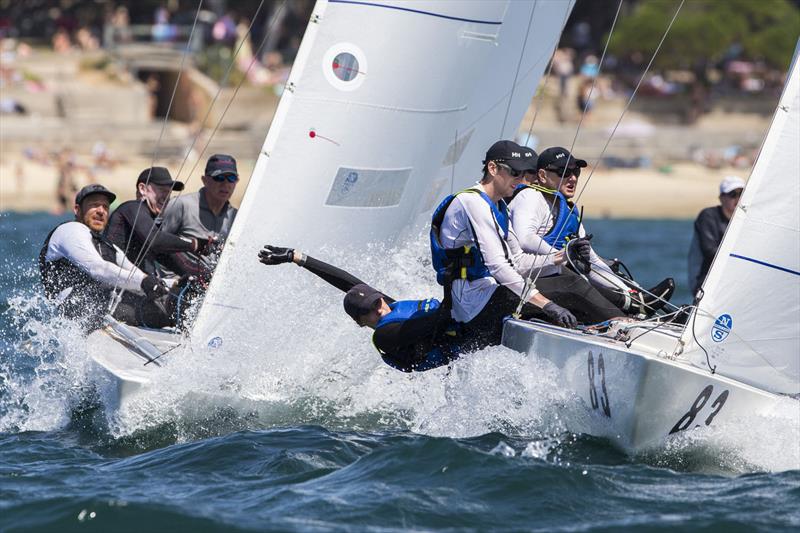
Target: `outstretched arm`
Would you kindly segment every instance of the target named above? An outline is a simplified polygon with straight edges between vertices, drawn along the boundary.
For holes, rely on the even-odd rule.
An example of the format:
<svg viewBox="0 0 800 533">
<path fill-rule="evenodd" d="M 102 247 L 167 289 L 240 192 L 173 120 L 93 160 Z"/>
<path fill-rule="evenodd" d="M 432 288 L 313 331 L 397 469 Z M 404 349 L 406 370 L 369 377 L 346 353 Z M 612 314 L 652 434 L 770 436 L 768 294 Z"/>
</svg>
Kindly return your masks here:
<svg viewBox="0 0 800 533">
<path fill-rule="evenodd" d="M 353 286 L 364 283 L 362 280 L 339 268 L 307 255 L 297 250 L 266 245 L 259 255 L 259 260 L 266 265 L 274 265 L 292 262 L 316 275 L 331 285 L 344 292 L 349 291 Z M 387 297 L 389 303 L 394 302 L 391 298 Z"/>
</svg>

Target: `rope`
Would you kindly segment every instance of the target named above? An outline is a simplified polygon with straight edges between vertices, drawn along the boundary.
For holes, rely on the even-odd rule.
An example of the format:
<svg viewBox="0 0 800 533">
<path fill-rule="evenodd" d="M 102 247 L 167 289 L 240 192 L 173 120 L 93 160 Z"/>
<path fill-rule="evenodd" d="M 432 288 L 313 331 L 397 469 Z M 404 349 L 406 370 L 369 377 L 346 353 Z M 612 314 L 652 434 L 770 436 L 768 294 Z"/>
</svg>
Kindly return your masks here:
<svg viewBox="0 0 800 533">
<path fill-rule="evenodd" d="M 185 63 L 196 27 L 200 12 L 202 8 L 203 0 L 199 0 L 192 27 L 183 52 L 179 69 L 162 125 L 162 127 L 151 157 L 151 162 L 145 182 L 145 185 L 149 185 L 152 172 L 152 168 L 156 160 L 157 156 L 169 118 L 176 93 L 183 71 Z M 117 295 L 118 281 L 122 274 L 122 264 L 120 264 L 111 298 L 109 305 L 109 314 L 113 314 L 122 296 L 124 289 Z M 123 253 L 126 257 L 132 241 L 133 235 L 132 231 L 128 239 Z M 141 202 L 137 208 L 133 224 L 134 228 L 137 222 L 143 204 Z M 133 269 L 128 276 L 128 281 L 134 271 Z M 138 256 L 134 266 L 139 261 Z"/>
<path fill-rule="evenodd" d="M 571 215 L 591 179 L 597 166 L 600 162 L 608 147 L 618 127 L 625 115 L 643 82 L 653 63 L 684 4 L 686 0 L 682 0 L 675 12 L 663 35 L 628 100 L 620 116 L 611 132 L 586 181 L 577 196 L 570 210 Z M 530 285 L 528 285 L 528 279 L 530 279 L 530 272 L 526 282 L 526 286 L 519 304 L 515 313 L 516 318 L 521 314 L 522 307 L 528 298 L 528 295 L 542 269 L 541 267 L 537 270 L 536 277 Z M 606 44 L 606 49 L 610 41 L 617 18 L 615 17 L 613 26 Z M 605 48 L 598 68 L 598 77 L 605 53 Z M 623 0 L 620 0 L 620 4 L 617 11 L 618 16 Z M 594 88 L 594 82 L 588 96 L 590 97 Z M 563 229 L 559 232 L 559 237 Z M 575 137 L 577 139 L 578 131 Z M 578 129 L 580 131 L 580 123 Z M 555 205 L 555 199 L 553 205 Z"/>
</svg>

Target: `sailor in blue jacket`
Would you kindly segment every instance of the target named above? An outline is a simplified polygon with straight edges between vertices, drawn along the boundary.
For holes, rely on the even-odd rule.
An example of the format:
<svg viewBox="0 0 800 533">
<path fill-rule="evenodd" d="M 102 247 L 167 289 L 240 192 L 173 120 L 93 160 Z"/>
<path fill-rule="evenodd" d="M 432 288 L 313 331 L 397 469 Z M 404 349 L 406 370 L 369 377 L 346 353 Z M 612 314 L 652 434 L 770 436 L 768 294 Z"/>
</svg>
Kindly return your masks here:
<svg viewBox="0 0 800 533">
<path fill-rule="evenodd" d="M 445 365 L 466 351 L 478 349 L 485 346 L 477 339 L 472 339 L 461 335 L 447 308 L 434 298 L 419 300 L 396 300 L 371 287 L 348 272 L 309 256 L 297 250 L 267 245 L 259 254 L 259 260 L 266 266 L 292 262 L 308 270 L 335 287 L 345 292 L 344 303 L 345 312 L 360 326 L 374 329 L 372 341 L 385 363 L 404 372 L 423 371 Z"/>
</svg>

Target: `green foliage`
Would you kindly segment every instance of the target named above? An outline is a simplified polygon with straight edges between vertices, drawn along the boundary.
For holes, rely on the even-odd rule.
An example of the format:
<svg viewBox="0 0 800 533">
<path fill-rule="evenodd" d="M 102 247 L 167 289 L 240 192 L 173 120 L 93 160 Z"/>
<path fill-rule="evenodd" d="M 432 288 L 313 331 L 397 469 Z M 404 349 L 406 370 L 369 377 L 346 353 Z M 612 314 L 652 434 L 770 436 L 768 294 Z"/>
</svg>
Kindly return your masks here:
<svg viewBox="0 0 800 533">
<path fill-rule="evenodd" d="M 752 59 L 762 59 L 775 68 L 786 69 L 791 59 L 800 30 L 800 9 L 787 0 L 687 0 L 680 12 L 655 61 L 655 68 L 690 68 L 696 65 L 706 65 L 720 60 L 733 43 L 739 42 L 743 47 L 743 56 Z M 651 56 L 680 3 L 675 0 L 647 0 L 636 5 L 633 13 L 620 19 L 610 44 L 611 52 L 619 55 L 642 54 L 645 60 Z"/>
<path fill-rule="evenodd" d="M 201 71 L 224 87 L 236 86 L 241 82 L 245 74 L 235 67 L 231 69 L 227 79 L 222 79 L 228 70 L 232 57 L 231 49 L 222 45 L 211 45 L 202 52 L 195 56 L 196 65 Z"/>
</svg>

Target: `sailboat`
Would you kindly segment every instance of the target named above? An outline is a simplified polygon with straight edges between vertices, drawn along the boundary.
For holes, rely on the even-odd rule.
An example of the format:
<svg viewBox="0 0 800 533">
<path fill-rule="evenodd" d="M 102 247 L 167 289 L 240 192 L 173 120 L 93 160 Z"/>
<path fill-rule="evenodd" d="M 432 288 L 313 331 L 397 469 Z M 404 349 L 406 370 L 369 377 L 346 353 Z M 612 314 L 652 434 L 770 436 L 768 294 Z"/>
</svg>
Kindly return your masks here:
<svg viewBox="0 0 800 533">
<path fill-rule="evenodd" d="M 233 357 L 258 343 L 257 329 L 267 327 L 281 310 L 276 304 L 271 313 L 250 303 L 264 273 L 255 256 L 263 244 L 283 242 L 314 251 L 323 245 L 362 248 L 372 242 L 391 244 L 416 233 L 427 221 L 439 198 L 466 185 L 480 164 L 485 148 L 499 138 L 513 138 L 575 2 L 506 1 L 473 1 L 317 0 L 283 94 L 218 265 L 191 331 L 186 336 L 170 331 L 130 327 L 107 318 L 105 327 L 89 336 L 88 347 L 109 409 L 118 408 L 159 376 L 159 367 L 177 353 L 211 352 Z"/>
<path fill-rule="evenodd" d="M 800 66 L 797 43 L 786 84 L 753 170 L 705 281 L 685 326 L 662 322 L 616 321 L 605 332 L 567 330 L 546 324 L 510 319 L 504 324 L 503 344 L 513 349 L 548 359 L 558 367 L 560 383 L 578 396 L 589 413 L 587 433 L 606 438 L 625 451 L 635 453 L 664 442 L 669 437 L 699 427 L 726 424 L 740 424 L 749 417 L 768 413 L 788 397 L 800 400 L 800 208 Z"/>
</svg>

